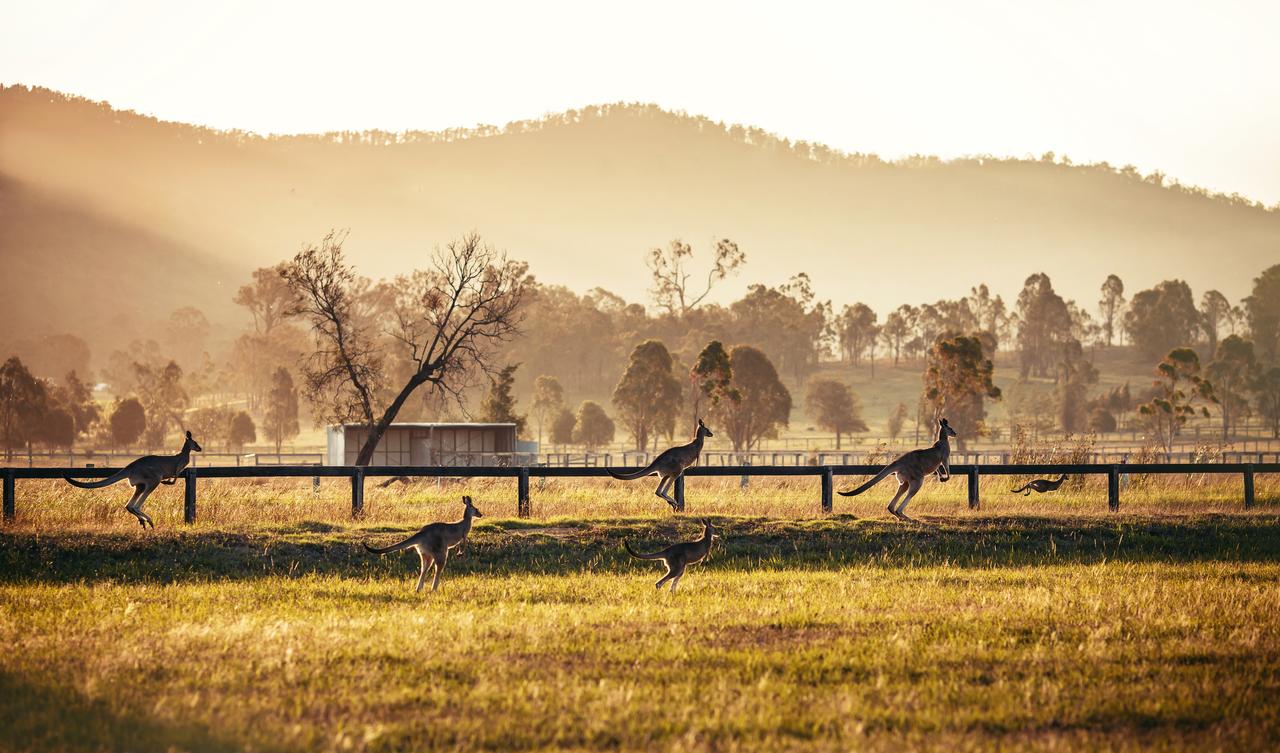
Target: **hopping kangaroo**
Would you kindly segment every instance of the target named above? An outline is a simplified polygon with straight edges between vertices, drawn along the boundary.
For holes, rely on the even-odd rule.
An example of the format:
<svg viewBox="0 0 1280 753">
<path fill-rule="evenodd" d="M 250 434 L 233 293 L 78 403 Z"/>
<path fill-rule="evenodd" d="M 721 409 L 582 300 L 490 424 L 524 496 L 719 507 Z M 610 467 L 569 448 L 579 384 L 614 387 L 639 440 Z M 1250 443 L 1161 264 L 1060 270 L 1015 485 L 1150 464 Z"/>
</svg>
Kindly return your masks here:
<svg viewBox="0 0 1280 753">
<path fill-rule="evenodd" d="M 1024 496 L 1030 496 L 1031 492 L 1043 493 L 1056 491 L 1067 478 L 1067 474 L 1062 474 L 1061 477 L 1055 480 L 1045 479 L 1036 479 L 1031 481 L 1019 488 L 1011 490 L 1014 493 L 1024 493 Z"/>
<path fill-rule="evenodd" d="M 644 560 L 663 560 L 667 569 L 667 573 L 654 584 L 659 590 L 666 581 L 671 580 L 671 592 L 675 593 L 678 582 L 683 575 L 687 566 L 701 562 L 709 553 L 713 540 L 719 534 L 709 519 L 701 519 L 704 526 L 703 536 L 698 540 L 674 544 L 660 551 L 648 554 L 636 553 L 624 539 L 624 547 L 630 556 Z"/>
<path fill-rule="evenodd" d="M 837 492 L 843 496 L 854 496 L 860 494 L 878 483 L 890 474 L 895 475 L 899 484 L 898 489 L 887 508 L 890 513 L 903 520 L 911 520 L 904 512 L 905 508 L 920 489 L 926 477 L 936 472 L 940 482 L 950 479 L 948 460 L 949 454 L 949 437 L 958 435 L 948 424 L 945 418 L 939 421 L 937 439 L 932 446 L 907 452 L 885 467 L 870 480 L 854 490 Z M 895 505 L 905 492 L 905 496 L 899 505 Z"/>
<path fill-rule="evenodd" d="M 690 443 L 668 449 L 662 453 L 647 466 L 631 473 L 621 473 L 607 468 L 608 473 L 616 479 L 623 480 L 631 480 L 655 474 L 661 476 L 654 495 L 661 497 L 675 510 L 680 510 L 676 500 L 667 493 L 684 471 L 698 461 L 705 438 L 715 436 L 699 418 L 696 436 Z"/>
<path fill-rule="evenodd" d="M 125 509 L 135 516 L 144 529 L 149 525 L 154 528 L 152 520 L 142 509 L 147 497 L 161 484 L 173 485 L 177 477 L 189 464 L 191 450 L 201 452 L 202 448 L 193 438 L 191 432 L 187 431 L 182 449 L 176 455 L 156 456 L 144 456 L 133 461 L 107 478 L 92 482 L 83 482 L 72 478 L 65 479 L 74 486 L 88 489 L 104 487 L 127 479 L 134 488 L 134 494 Z"/>
<path fill-rule="evenodd" d="M 434 570 L 432 592 L 436 591 L 448 559 L 449 549 L 456 549 L 460 552 L 471 528 L 473 519 L 484 516 L 474 505 L 470 496 L 463 496 L 465 510 L 462 519 L 452 523 L 436 523 L 428 524 L 413 535 L 398 543 L 382 548 L 374 548 L 367 543 L 363 544 L 367 550 L 376 554 L 384 554 L 412 548 L 416 550 L 420 558 L 420 573 L 415 592 L 422 590 L 426 576 L 429 560 Z"/>
</svg>

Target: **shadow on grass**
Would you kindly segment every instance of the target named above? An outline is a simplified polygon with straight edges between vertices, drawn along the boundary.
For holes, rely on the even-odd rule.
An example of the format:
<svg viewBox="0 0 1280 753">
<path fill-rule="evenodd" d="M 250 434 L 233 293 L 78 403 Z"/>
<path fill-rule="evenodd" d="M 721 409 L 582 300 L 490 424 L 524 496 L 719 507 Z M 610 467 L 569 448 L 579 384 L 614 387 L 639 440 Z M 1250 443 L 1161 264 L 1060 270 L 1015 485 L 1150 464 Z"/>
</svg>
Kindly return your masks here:
<svg viewBox="0 0 1280 753">
<path fill-rule="evenodd" d="M 159 722 L 141 715 L 117 713 L 103 700 L 86 698 L 73 689 L 36 684 L 14 674 L 0 671 L 0 727 L 6 742 L 2 747 L 11 750 L 122 750 L 159 753 L 176 750 L 194 750 L 220 752 L 244 751 L 247 743 L 214 732 L 202 724 Z M 285 750 L 281 748 L 263 748 L 260 743 L 254 743 L 254 750 Z"/>
<path fill-rule="evenodd" d="M 853 565 L 892 567 L 947 565 L 966 567 L 1036 566 L 1112 562 L 1280 562 L 1280 519 L 1273 516 L 1202 515 L 1182 518 L 936 518 L 918 524 L 844 516 L 796 521 L 759 518 L 718 518 L 724 536 L 706 567 L 717 569 L 792 568 L 829 568 Z M 34 533 L 0 531 L 0 583 L 103 581 L 191 581 L 252 578 L 274 575 L 328 574 L 346 577 L 416 577 L 417 557 L 412 551 L 379 557 L 363 550 L 361 542 L 391 543 L 413 533 L 417 528 L 364 528 L 302 523 L 291 526 L 242 532 L 183 529 L 130 534 L 83 532 Z M 635 566 L 622 549 L 624 539 L 643 550 L 697 537 L 701 528 L 694 519 L 637 519 L 528 521 L 498 519 L 474 528 L 465 556 L 450 557 L 449 573 L 560 574 L 587 570 L 628 571 Z"/>
</svg>

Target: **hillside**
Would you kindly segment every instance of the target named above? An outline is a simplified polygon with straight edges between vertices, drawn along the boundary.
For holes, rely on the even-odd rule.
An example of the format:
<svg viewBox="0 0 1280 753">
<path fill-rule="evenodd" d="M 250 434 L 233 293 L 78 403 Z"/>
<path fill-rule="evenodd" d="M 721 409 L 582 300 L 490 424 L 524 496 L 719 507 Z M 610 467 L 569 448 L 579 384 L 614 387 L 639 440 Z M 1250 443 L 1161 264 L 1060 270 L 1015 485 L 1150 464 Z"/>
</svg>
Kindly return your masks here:
<svg viewBox="0 0 1280 753">
<path fill-rule="evenodd" d="M 199 301 L 212 321 L 239 320 L 229 298 L 249 269 L 277 262 L 333 227 L 351 228 L 348 252 L 366 274 L 381 276 L 410 270 L 432 246 L 473 228 L 530 265 L 539 279 L 585 290 L 598 285 L 642 301 L 647 287 L 642 251 L 678 235 L 704 251 L 713 236 L 733 237 L 749 255 L 746 270 L 717 293 L 729 301 L 753 281 L 775 284 L 802 270 L 813 274 L 817 294 L 840 305 L 861 299 L 878 309 L 960 295 L 980 281 L 1010 299 L 1030 272 L 1047 271 L 1060 291 L 1090 307 L 1105 274 L 1118 273 L 1132 291 L 1172 276 L 1189 280 L 1196 292 L 1215 286 L 1233 300 L 1247 294 L 1250 279 L 1275 258 L 1280 245 L 1280 213 L 1112 170 L 1047 161 L 991 160 L 883 162 L 873 157 L 840 155 L 814 145 L 795 146 L 761 133 L 641 105 L 594 108 L 501 128 L 436 134 L 357 134 L 264 138 L 164 122 L 46 90 L 11 87 L 0 90 L 0 168 L 9 227 L 0 232 L 0 254 L 7 268 L 27 271 L 23 296 L 5 303 L 4 316 L 39 330 L 102 326 L 121 315 L 117 295 L 83 294 L 93 284 L 115 286 L 116 281 L 86 274 L 109 265 L 67 264 L 76 274 L 40 274 L 37 269 L 91 240 L 121 269 L 150 269 L 149 260 L 169 254 L 164 286 L 145 285 L 141 312 L 164 311 L 174 299 Z M 13 192 L 56 198 L 57 211 L 26 209 Z M 92 218 L 110 231 L 64 220 L 65 213 Z"/>
</svg>

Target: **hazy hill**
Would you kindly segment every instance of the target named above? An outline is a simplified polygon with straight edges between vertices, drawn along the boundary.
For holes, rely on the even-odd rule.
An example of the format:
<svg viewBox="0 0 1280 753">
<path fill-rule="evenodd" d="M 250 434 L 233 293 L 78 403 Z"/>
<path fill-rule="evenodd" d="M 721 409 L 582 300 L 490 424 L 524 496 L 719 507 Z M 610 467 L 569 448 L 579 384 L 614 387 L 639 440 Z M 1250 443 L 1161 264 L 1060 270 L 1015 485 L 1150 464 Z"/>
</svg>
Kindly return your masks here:
<svg viewBox="0 0 1280 753">
<path fill-rule="evenodd" d="M 1061 291 L 1091 308 L 1105 274 L 1118 272 L 1132 291 L 1168 277 L 1186 278 L 1196 292 L 1216 286 L 1234 300 L 1248 293 L 1249 280 L 1278 257 L 1280 214 L 1237 199 L 1215 197 L 1102 167 L 1071 166 L 1051 161 L 921 159 L 896 163 L 780 141 L 762 133 L 639 105 L 593 108 L 501 128 L 434 134 L 358 134 L 265 138 L 164 122 L 45 90 L 0 89 L 0 160 L 6 220 L 0 241 L 5 270 L 23 269 L 22 295 L 4 303 L 6 319 L 34 327 L 89 321 L 98 327 L 120 315 L 129 276 L 104 277 L 112 269 L 145 269 L 151 277 L 124 315 L 150 316 L 177 301 L 197 302 L 215 322 L 230 317 L 236 274 L 278 261 L 332 227 L 351 227 L 348 251 L 366 273 L 377 276 L 408 270 L 429 247 L 473 228 L 531 265 L 538 278 L 584 290 L 598 285 L 643 301 L 647 282 L 641 252 L 679 235 L 704 251 L 713 235 L 732 237 L 748 253 L 748 267 L 720 296 L 728 301 L 750 282 L 778 283 L 799 270 L 813 274 L 818 294 L 839 304 L 862 300 L 879 309 L 960 295 L 980 281 L 1011 298 L 1031 271 L 1048 271 Z"/>
</svg>

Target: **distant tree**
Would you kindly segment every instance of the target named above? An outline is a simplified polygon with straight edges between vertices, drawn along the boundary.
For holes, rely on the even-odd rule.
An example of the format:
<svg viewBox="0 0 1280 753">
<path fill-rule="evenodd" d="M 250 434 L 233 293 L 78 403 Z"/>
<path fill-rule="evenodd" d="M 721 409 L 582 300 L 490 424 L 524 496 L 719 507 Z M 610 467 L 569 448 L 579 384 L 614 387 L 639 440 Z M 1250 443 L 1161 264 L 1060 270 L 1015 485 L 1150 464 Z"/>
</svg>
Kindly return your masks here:
<svg viewBox="0 0 1280 753">
<path fill-rule="evenodd" d="M 815 302 L 808 275 L 800 272 L 778 288 L 752 284 L 744 296 L 729 307 L 734 319 L 734 330 L 741 341 L 750 342 L 767 354 L 780 370 L 789 373 L 798 384 L 816 367 L 828 327 L 826 306 Z"/>
<path fill-rule="evenodd" d="M 1003 333 L 1007 326 L 1008 314 L 1005 303 L 1000 295 L 996 295 L 993 299 L 988 287 L 985 283 L 971 289 L 970 295 L 967 300 L 969 308 L 975 321 L 975 328 L 990 335 L 993 342 L 992 353 L 999 346 Z"/>
<path fill-rule="evenodd" d="M 923 397 L 932 408 L 935 417 L 945 417 L 958 433 L 957 446 L 963 449 L 967 440 L 979 436 L 984 429 L 985 399 L 1000 400 L 1002 391 L 993 383 L 993 363 L 987 355 L 981 337 L 959 335 L 938 342 L 931 348 L 924 378 Z"/>
<path fill-rule="evenodd" d="M 656 340 L 646 340 L 633 350 L 626 370 L 613 392 L 612 401 L 622 422 L 635 439 L 635 446 L 638 451 L 644 451 L 651 436 L 672 434 L 682 395 L 681 383 L 673 375 L 673 359 L 664 345 Z"/>
<path fill-rule="evenodd" d="M 208 450 L 220 445 L 224 446 L 228 444 L 229 432 L 234 414 L 232 410 L 225 406 L 206 406 L 191 411 L 186 415 L 185 422 L 187 430 L 191 431 L 198 442 Z"/>
<path fill-rule="evenodd" d="M 909 415 L 909 411 L 905 403 L 899 402 L 893 411 L 889 416 L 887 423 L 887 431 L 891 440 L 896 441 L 900 435 L 906 419 Z"/>
<path fill-rule="evenodd" d="M 1255 279 L 1251 295 L 1244 300 L 1248 321 L 1259 360 L 1263 365 L 1270 366 L 1280 363 L 1280 264 L 1276 264 L 1263 271 L 1259 277 Z"/>
<path fill-rule="evenodd" d="M 1266 369 L 1259 369 L 1252 385 L 1256 408 L 1261 416 L 1271 424 L 1274 438 L 1280 438 L 1280 365 Z"/>
<path fill-rule="evenodd" d="M 1087 388 L 1098 381 L 1098 371 L 1086 357 L 1079 342 L 1073 339 L 1063 344 L 1057 372 L 1057 381 L 1055 390 L 1057 401 L 1058 424 L 1065 433 L 1074 433 L 1082 431 L 1086 428 L 1089 418 L 1089 406 L 1087 398 Z"/>
<path fill-rule="evenodd" d="M 666 248 L 653 248 L 647 253 L 646 262 L 652 275 L 653 287 L 650 291 L 656 304 L 672 316 L 682 317 L 704 300 L 715 285 L 736 271 L 745 261 L 745 253 L 741 251 L 736 243 L 728 239 L 717 239 L 712 265 L 707 274 L 705 285 L 701 291 L 690 287 L 691 274 L 685 267 L 694 254 L 691 246 L 676 238 L 670 242 Z"/>
<path fill-rule="evenodd" d="M 819 427 L 825 430 L 834 432 L 836 436 L 836 450 L 841 449 L 842 434 L 868 431 L 868 427 L 860 415 L 861 407 L 855 393 L 845 384 L 835 379 L 821 378 L 810 381 L 806 395 L 806 407 L 810 416 Z"/>
<path fill-rule="evenodd" d="M 601 446 L 613 441 L 615 434 L 615 423 L 598 403 L 591 401 L 584 401 L 579 407 L 572 434 L 572 440 L 576 443 L 584 445 L 592 451 Z"/>
<path fill-rule="evenodd" d="M 1206 378 L 1212 383 L 1214 395 L 1218 401 L 1222 416 L 1222 438 L 1224 443 L 1228 441 L 1231 429 L 1240 419 L 1248 415 L 1249 407 L 1247 396 L 1250 386 L 1255 380 L 1258 367 L 1252 343 L 1236 335 L 1230 335 L 1219 342 L 1213 359 L 1205 368 Z"/>
<path fill-rule="evenodd" d="M 257 441 L 256 428 L 251 416 L 246 411 L 239 411 L 232 417 L 227 436 L 229 446 L 236 452 L 241 452 L 246 444 Z"/>
<path fill-rule="evenodd" d="M 559 416 L 564 406 L 564 390 L 558 379 L 553 376 L 545 375 L 539 375 L 535 381 L 531 407 L 531 411 L 538 425 L 538 443 L 542 443 L 544 425 Z"/>
<path fill-rule="evenodd" d="M 240 287 L 233 299 L 235 303 L 244 307 L 249 311 L 253 319 L 255 333 L 260 336 L 270 336 L 275 329 L 284 322 L 293 300 L 293 293 L 284 276 L 284 264 L 273 267 L 259 268 L 252 273 L 253 282 Z"/>
<path fill-rule="evenodd" d="M 515 409 L 516 400 L 512 393 L 515 379 L 515 373 L 520 364 L 512 364 L 502 368 L 491 380 L 490 388 L 482 402 L 480 416 L 482 421 L 497 423 L 516 423 L 518 434 L 523 434 L 526 422 L 526 416 L 516 414 Z"/>
<path fill-rule="evenodd" d="M 32 440 L 44 445 L 50 450 L 72 448 L 77 434 L 76 429 L 75 418 L 65 406 L 54 403 L 48 403 L 32 434 Z"/>
<path fill-rule="evenodd" d="M 135 398 L 127 398 L 116 402 L 109 419 L 111 435 L 116 447 L 125 448 L 134 446 L 142 436 L 146 429 L 147 421 L 145 410 L 141 402 Z"/>
<path fill-rule="evenodd" d="M 1184 347 L 1171 350 L 1157 365 L 1154 395 L 1150 401 L 1139 406 L 1138 411 L 1148 422 L 1157 440 L 1170 453 L 1173 441 L 1189 418 L 1199 413 L 1207 418 L 1210 413 L 1205 405 L 1214 401 L 1212 385 L 1200 375 L 1201 368 L 1199 358 L 1193 349 Z"/>
<path fill-rule="evenodd" d="M 550 438 L 553 444 L 561 446 L 574 443 L 574 431 L 576 424 L 576 416 L 567 408 L 562 405 L 556 413 L 551 426 Z"/>
<path fill-rule="evenodd" d="M 395 340 L 405 379 L 398 390 L 382 383 L 385 353 L 356 309 L 364 285 L 342 255 L 343 235 L 332 231 L 319 245 L 306 247 L 280 272 L 292 291 L 288 313 L 309 322 L 318 347 L 304 369 L 307 398 L 320 409 L 322 419 L 337 422 L 361 421 L 369 433 L 356 458 L 356 465 L 368 465 L 383 434 L 412 394 L 425 383 L 460 401 L 472 375 L 492 372 L 491 359 L 496 346 L 514 336 L 520 320 L 518 312 L 527 280 L 527 265 L 509 261 L 482 242 L 479 236 L 472 233 L 434 253 L 431 268 L 397 278 L 391 289 L 390 339 Z M 394 395 L 384 403 L 382 395 Z"/>
<path fill-rule="evenodd" d="M 732 370 L 730 356 L 720 341 L 714 340 L 707 344 L 699 354 L 690 375 L 694 383 L 693 419 L 703 418 L 725 401 L 735 402 L 741 400 L 741 394 L 732 385 Z"/>
<path fill-rule="evenodd" d="M 732 387 L 741 395 L 740 401 L 722 401 L 713 413 L 716 423 L 723 425 L 735 451 L 750 450 L 763 438 L 776 437 L 778 427 L 788 425 L 792 404 L 791 395 L 779 379 L 776 369 L 762 350 L 751 346 L 738 345 L 729 352 L 733 379 Z"/>
<path fill-rule="evenodd" d="M 1217 349 L 1220 330 L 1227 322 L 1230 316 L 1232 306 L 1226 297 L 1220 292 L 1216 290 L 1208 290 L 1202 296 L 1200 306 L 1200 324 L 1207 338 L 1210 353 L 1216 353 Z"/>
<path fill-rule="evenodd" d="M 876 339 L 879 329 L 876 325 L 877 315 L 870 307 L 862 303 L 858 303 L 851 306 L 846 305 L 839 316 L 836 324 L 842 360 L 851 361 L 855 367 L 860 363 L 861 355 Z"/>
<path fill-rule="evenodd" d="M 1201 316 L 1195 306 L 1189 286 L 1181 280 L 1168 280 L 1160 283 L 1154 288 L 1135 294 L 1125 315 L 1125 328 L 1132 342 L 1144 354 L 1153 357 L 1179 347 L 1191 345 L 1195 340 L 1195 334 L 1200 331 Z"/>
<path fill-rule="evenodd" d="M 1017 340 L 1020 353 L 1020 376 L 1048 376 L 1055 366 L 1061 343 L 1071 338 L 1072 319 L 1067 304 L 1054 290 L 1050 278 L 1041 272 L 1027 277 L 1017 302 L 1019 325 Z M 956 420 L 950 420 L 951 425 L 956 425 Z"/>
<path fill-rule="evenodd" d="M 1116 431 L 1118 427 L 1116 418 L 1104 405 L 1098 404 L 1091 409 L 1089 416 L 1089 430 L 1098 434 L 1104 434 Z"/>
<path fill-rule="evenodd" d="M 880 332 L 880 336 L 892 353 L 895 367 L 899 364 L 899 360 L 902 353 L 904 344 L 909 338 L 914 326 L 915 312 L 914 308 L 908 305 L 904 305 L 889 314 Z"/>
<path fill-rule="evenodd" d="M 267 400 L 266 409 L 263 421 L 265 431 L 269 439 L 274 442 L 277 454 L 280 453 L 283 441 L 297 436 L 300 430 L 298 418 L 299 411 L 297 390 L 288 369 L 282 366 L 276 369 L 273 375 L 273 384 Z"/>
<path fill-rule="evenodd" d="M 1123 281 L 1116 274 L 1110 274 L 1106 279 L 1101 288 L 1102 297 L 1099 301 L 1099 311 L 1101 315 L 1101 328 L 1107 347 L 1112 346 L 1118 323 L 1118 318 L 1123 310 L 1125 301 Z"/>
<path fill-rule="evenodd" d="M 93 398 L 92 389 L 80 379 L 75 370 L 67 373 L 64 382 L 59 391 L 59 398 L 72 416 L 75 424 L 75 430 L 77 435 L 87 434 L 101 418 L 101 410 Z"/>
<path fill-rule="evenodd" d="M 146 411 L 147 420 L 144 440 L 148 447 L 159 447 L 163 445 L 171 427 L 181 427 L 182 416 L 190 403 L 190 398 L 183 385 L 183 370 L 174 360 L 163 367 L 156 368 L 136 362 L 134 366 L 139 397 Z"/>
<path fill-rule="evenodd" d="M 3 439 L 6 450 L 6 458 L 11 458 L 12 450 L 32 441 L 38 430 L 38 423 L 46 408 L 47 392 L 44 384 L 31 373 L 17 356 L 11 356 L 0 368 L 0 435 Z"/>
</svg>

